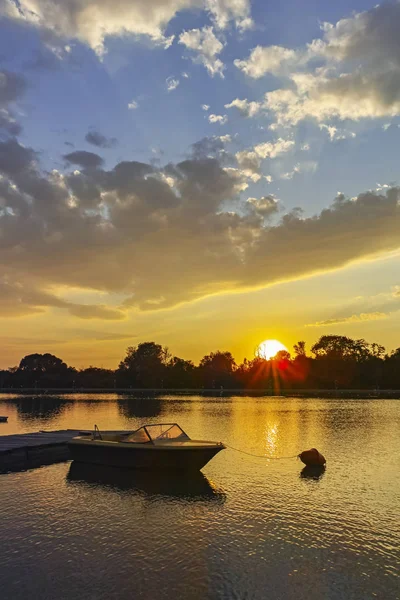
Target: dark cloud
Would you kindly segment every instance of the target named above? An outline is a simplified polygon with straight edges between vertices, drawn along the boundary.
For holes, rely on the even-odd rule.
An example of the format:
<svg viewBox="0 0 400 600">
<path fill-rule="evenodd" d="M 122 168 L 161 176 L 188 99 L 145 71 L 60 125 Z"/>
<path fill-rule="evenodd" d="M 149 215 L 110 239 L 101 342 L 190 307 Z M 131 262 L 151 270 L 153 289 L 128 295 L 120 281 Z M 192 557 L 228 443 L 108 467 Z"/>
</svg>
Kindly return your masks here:
<svg viewBox="0 0 400 600">
<path fill-rule="evenodd" d="M 13 112 L 10 108 L 10 105 L 21 97 L 25 91 L 27 86 L 25 80 L 21 75 L 5 70 L 0 70 L 0 132 L 3 131 L 10 135 L 14 136 L 19 135 L 22 129 L 21 125 L 18 123 Z"/>
<path fill-rule="evenodd" d="M 94 153 L 85 151 L 75 151 L 70 153 L 63 156 L 66 161 L 72 164 L 75 164 L 85 169 L 97 168 L 101 166 L 104 162 L 102 158 L 98 155 Z"/>
<path fill-rule="evenodd" d="M 26 87 L 26 82 L 24 78 L 20 75 L 6 70 L 0 70 L 0 106 L 4 106 L 18 99 L 25 91 Z"/>
<path fill-rule="evenodd" d="M 3 128 L 3 130 L 12 136 L 16 136 L 20 134 L 22 130 L 21 126 L 14 118 L 10 112 L 6 109 L 0 109 L 0 132 Z"/>
<path fill-rule="evenodd" d="M 110 148 L 114 147 L 117 143 L 117 138 L 108 138 L 99 132 L 95 130 L 91 130 L 86 134 L 85 139 L 88 143 L 97 147 L 104 148 Z"/>
<path fill-rule="evenodd" d="M 24 314 L 40 310 L 47 306 L 62 309 L 80 318 L 123 319 L 127 307 L 134 306 L 142 310 L 157 310 L 201 298 L 214 293 L 247 290 L 334 269 L 400 248 L 400 190 L 394 186 L 383 193 L 366 192 L 351 200 L 339 195 L 332 205 L 313 217 L 305 217 L 297 211 L 286 214 L 273 226 L 267 218 L 277 213 L 279 203 L 271 196 L 239 200 L 237 170 L 224 167 L 217 158 L 195 157 L 163 168 L 133 161 L 120 163 L 110 170 L 101 169 L 98 160 L 86 162 L 79 152 L 75 160 L 84 170 L 73 173 L 43 173 L 38 170 L 33 150 L 24 148 L 12 139 L 3 152 L 4 144 L 0 145 L 0 163 L 7 158 L 7 174 L 0 184 L 0 280 L 8 277 L 8 295 L 14 294 L 7 305 L 5 292 L 0 293 L 0 312 L 19 311 Z M 102 292 L 102 304 L 90 305 L 74 304 L 47 291 L 61 285 L 88 288 Z M 124 308 L 107 307 L 106 293 L 118 292 L 125 299 Z"/>
<path fill-rule="evenodd" d="M 0 278 L 0 317 L 8 316 L 13 317 L 25 316 L 31 314 L 41 313 L 48 307 L 65 309 L 72 315 L 82 319 L 123 320 L 126 316 L 121 310 L 115 309 L 102 305 L 77 304 L 63 300 L 53 294 L 40 290 L 33 282 L 23 283 L 19 281 L 14 281 L 11 277 L 6 275 Z"/>
<path fill-rule="evenodd" d="M 273 196 L 269 195 L 263 197 L 259 199 L 251 197 L 247 200 L 252 210 L 253 210 L 264 218 L 269 217 L 275 214 L 279 211 L 279 205 L 278 200 Z"/>
<path fill-rule="evenodd" d="M 0 141 L 0 171 L 9 175 L 15 175 L 20 172 L 25 171 L 32 165 L 34 160 L 35 160 L 36 154 L 31 148 L 27 148 L 19 144 L 17 140 L 13 139 L 10 139 L 3 142 Z"/>
<path fill-rule="evenodd" d="M 225 147 L 224 141 L 222 140 L 220 136 L 214 136 L 210 137 L 205 137 L 192 145 L 192 150 L 193 156 L 197 158 L 214 157 L 218 156 L 222 152 L 224 151 Z"/>
</svg>

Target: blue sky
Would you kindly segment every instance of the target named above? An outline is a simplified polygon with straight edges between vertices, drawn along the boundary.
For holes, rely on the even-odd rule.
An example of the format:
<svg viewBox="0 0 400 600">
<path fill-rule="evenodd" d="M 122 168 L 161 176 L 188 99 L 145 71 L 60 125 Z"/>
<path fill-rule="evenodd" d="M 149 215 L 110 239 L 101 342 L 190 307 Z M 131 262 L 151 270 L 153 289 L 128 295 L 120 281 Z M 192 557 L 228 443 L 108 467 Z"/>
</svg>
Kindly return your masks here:
<svg viewBox="0 0 400 600">
<path fill-rule="evenodd" d="M 20 103 L 23 127 L 22 142 L 40 150 L 43 164 L 48 168 L 60 168 L 63 164 L 62 156 L 71 146 L 63 146 L 68 141 L 78 149 L 94 150 L 83 138 L 90 127 L 119 142 L 113 147 L 101 152 L 109 168 L 120 160 L 148 161 L 158 157 L 161 162 L 178 161 L 187 156 L 191 145 L 205 136 L 226 135 L 236 136 L 230 148 L 234 152 L 277 137 L 267 129 L 272 120 L 267 113 L 254 120 L 244 119 L 234 111 L 223 108 L 236 97 L 256 101 L 277 85 L 276 77 L 268 74 L 257 80 L 247 77 L 234 66 L 233 60 L 247 57 L 254 47 L 276 45 L 297 49 L 322 35 L 320 24 L 326 21 L 334 23 L 355 12 L 370 9 L 374 2 L 301 3 L 295 2 L 252 2 L 251 11 L 255 24 L 250 31 L 238 32 L 232 25 L 217 34 L 225 45 L 219 57 L 225 63 L 224 78 L 209 75 L 202 65 L 193 63 L 187 50 L 176 41 L 166 50 L 143 37 L 139 40 L 132 35 L 112 36 L 104 40 L 107 52 L 101 59 L 85 44 L 75 39 L 57 39 L 56 44 L 70 44 L 71 52 L 60 61 L 43 43 L 44 31 L 5 19 L 1 22 L 0 54 L 3 67 L 24 73 L 29 87 Z M 301 123 L 289 135 L 297 140 L 297 149 L 277 162 L 287 173 L 300 159 L 319 163 L 316 170 L 289 180 L 282 180 L 251 186 L 255 194 L 273 193 L 281 197 L 288 208 L 298 204 L 313 212 L 330 203 L 339 189 L 350 196 L 364 189 L 374 188 L 377 182 L 396 181 L 397 162 L 394 150 L 400 138 L 400 130 L 383 131 L 381 121 L 365 123 L 345 121 L 343 127 L 358 132 L 357 138 L 330 142 L 329 135 L 314 123 Z M 166 29 L 166 36 L 174 35 L 176 40 L 183 31 L 210 26 L 211 20 L 205 11 L 185 11 L 172 18 Z M 223 126 L 208 123 L 207 117 L 209 113 L 228 114 L 228 122 Z M 169 77 L 180 81 L 177 88 L 168 93 L 166 81 Z M 34 66 L 39 55 L 48 60 L 49 68 Z M 128 110 L 128 104 L 133 100 L 139 104 L 137 110 Z M 312 146 L 306 154 L 298 148 L 308 143 Z M 200 108 L 204 103 L 210 106 L 208 114 Z M 386 160 L 382 161 L 382 145 L 386 147 Z"/>
<path fill-rule="evenodd" d="M 352 297 L 356 293 L 346 276 L 346 266 L 391 256 L 378 279 L 363 295 L 397 297 L 396 231 L 399 208 L 390 195 L 399 182 L 398 151 L 400 139 L 400 50 L 395 36 L 400 20 L 400 5 L 358 1 L 319 2 L 226 0 L 84 1 L 0 0 L 0 114 L 0 142 L 3 146 L 3 179 L 26 201 L 33 224 L 44 232 L 41 238 L 30 240 L 22 213 L 0 198 L 0 221 L 8 231 L 16 227 L 0 267 L 0 278 L 9 296 L 3 312 L 12 323 L 67 312 L 73 330 L 84 320 L 91 327 L 138 328 L 146 336 L 146 311 L 174 310 L 178 321 L 180 308 L 215 294 L 244 294 L 289 282 L 337 270 Z M 367 320 L 398 319 L 397 310 L 360 308 L 342 317 L 367 327 Z M 121 243 L 89 233 L 86 247 L 80 232 L 93 225 L 91 219 L 101 219 L 102 235 L 120 235 Z M 288 241 L 282 255 L 282 274 L 270 248 L 271 238 Z M 136 189 L 138 162 L 153 168 L 150 184 L 147 173 Z M 11 149 L 23 160 L 25 172 L 14 173 L 11 163 Z M 16 257 L 22 246 L 33 260 L 27 267 Z M 69 253 L 75 235 L 81 258 Z M 201 227 L 221 236 L 200 238 Z M 113 167 L 123 163 L 128 183 Z M 348 308 L 339 297 L 334 313 Z M 137 268 L 143 254 L 154 261 L 154 273 L 147 259 Z M 199 234 L 198 247 L 189 236 L 192 230 Z M 17 300 L 22 309 L 14 312 L 9 307 Z M 381 215 L 387 203 L 394 214 Z M 175 170 L 185 160 L 184 174 Z M 311 236 L 306 236 L 306 227 L 315 227 Z M 354 247 L 350 222 L 354 218 Z M 370 197 L 354 202 L 364 192 Z M 168 281 L 161 276 L 170 268 Z M 94 170 L 87 161 L 98 161 Z M 378 220 L 374 234 L 371 220 Z M 59 268 L 64 256 L 67 267 Z M 181 234 L 182 247 L 175 242 Z M 342 243 L 347 251 L 337 252 Z"/>
</svg>

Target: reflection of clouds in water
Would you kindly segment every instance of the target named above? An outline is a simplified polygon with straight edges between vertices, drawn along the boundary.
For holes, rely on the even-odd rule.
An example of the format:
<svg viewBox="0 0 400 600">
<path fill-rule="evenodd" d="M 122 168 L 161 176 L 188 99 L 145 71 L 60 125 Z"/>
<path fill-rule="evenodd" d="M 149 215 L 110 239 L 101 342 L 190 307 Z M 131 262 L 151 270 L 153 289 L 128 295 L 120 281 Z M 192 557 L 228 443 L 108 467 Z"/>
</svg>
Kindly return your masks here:
<svg viewBox="0 0 400 600">
<path fill-rule="evenodd" d="M 113 490 L 119 492 L 145 495 L 149 500 L 164 496 L 174 499 L 212 501 L 221 503 L 225 501 L 225 493 L 220 489 L 201 472 L 185 473 L 145 471 L 79 463 L 73 461 L 67 475 L 67 483 L 81 484 L 89 488 L 94 488 L 99 491 Z"/>
</svg>

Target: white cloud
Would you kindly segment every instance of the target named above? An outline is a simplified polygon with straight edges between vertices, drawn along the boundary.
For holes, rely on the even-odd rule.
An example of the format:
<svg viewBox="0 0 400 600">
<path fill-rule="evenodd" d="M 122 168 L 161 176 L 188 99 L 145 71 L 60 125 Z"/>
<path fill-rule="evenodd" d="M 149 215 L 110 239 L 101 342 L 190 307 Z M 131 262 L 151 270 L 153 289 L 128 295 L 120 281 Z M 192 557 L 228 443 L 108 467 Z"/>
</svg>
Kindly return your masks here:
<svg viewBox="0 0 400 600">
<path fill-rule="evenodd" d="M 198 4 L 197 0 L 160 0 L 156 3 L 142 0 L 118 0 L 117 4 L 111 0 L 64 0 L 60 2 L 56 0 L 21 0 L 19 10 L 10 2 L 0 3 L 0 13 L 7 16 L 46 30 L 51 30 L 54 35 L 69 39 L 77 39 L 89 46 L 100 56 L 105 53 L 105 41 L 108 36 L 120 36 L 130 34 L 136 36 L 146 35 L 156 43 L 168 47 L 173 42 L 173 36 L 167 38 L 163 35 L 165 28 L 178 11 L 185 9 L 197 8 Z"/>
<path fill-rule="evenodd" d="M 326 130 L 328 134 L 331 141 L 342 140 L 350 138 L 355 138 L 356 136 L 355 132 L 353 132 L 338 128 L 332 125 L 320 124 L 319 127 L 322 130 Z"/>
<path fill-rule="evenodd" d="M 226 135 L 218 136 L 219 140 L 223 143 L 228 143 L 232 141 L 231 135 L 227 134 Z"/>
<path fill-rule="evenodd" d="M 231 103 L 223 105 L 228 109 L 231 108 L 235 108 L 244 116 L 249 117 L 253 117 L 257 115 L 260 111 L 262 107 L 262 103 L 253 101 L 249 101 L 246 99 L 242 99 L 236 98 Z"/>
<path fill-rule="evenodd" d="M 279 46 L 274 46 L 264 47 L 258 46 L 253 49 L 248 59 L 246 60 L 235 59 L 233 64 L 247 75 L 253 78 L 259 78 L 268 73 L 279 74 L 285 66 L 287 67 L 295 62 L 297 56 L 295 51 L 290 49 Z"/>
<path fill-rule="evenodd" d="M 316 171 L 318 164 L 316 161 L 304 161 L 297 163 L 291 171 L 284 173 L 279 177 L 282 179 L 289 180 L 293 178 L 296 174 L 303 173 L 312 173 Z"/>
<path fill-rule="evenodd" d="M 294 147 L 295 143 L 293 140 L 289 140 L 280 138 L 274 142 L 267 142 L 258 144 L 254 146 L 254 150 L 257 155 L 262 158 L 275 158 L 280 155 L 287 152 Z"/>
<path fill-rule="evenodd" d="M 227 115 L 222 115 L 210 114 L 208 118 L 208 121 L 213 124 L 218 123 L 221 125 L 223 125 L 227 123 L 228 119 Z"/>
<path fill-rule="evenodd" d="M 269 159 L 273 159 L 291 150 L 295 144 L 295 142 L 291 140 L 285 140 L 281 138 L 273 142 L 267 142 L 259 144 L 250 149 L 237 152 L 235 155 L 239 168 L 243 174 L 254 182 L 259 181 L 263 176 L 261 172 L 261 168 L 262 160 L 269 158 Z M 272 181 L 272 177 L 268 174 L 265 178 L 270 184 Z"/>
<path fill-rule="evenodd" d="M 189 31 L 185 31 L 180 34 L 178 43 L 182 44 L 189 50 L 194 53 L 193 62 L 203 64 L 211 76 L 218 75 L 223 78 L 224 76 L 223 71 L 225 67 L 221 60 L 217 57 L 223 49 L 224 45 L 215 35 L 212 27 L 206 27 L 199 29 L 193 29 Z"/>
<path fill-rule="evenodd" d="M 249 150 L 246 150 L 235 153 L 235 157 L 239 167 L 244 176 L 250 179 L 255 182 L 259 181 L 262 177 L 261 172 L 261 158 L 253 151 Z"/>
<path fill-rule="evenodd" d="M 253 22 L 250 15 L 250 0 L 206 0 L 206 5 L 213 18 L 216 25 L 219 29 L 225 29 L 228 25 L 230 21 L 233 21 L 238 29 L 243 30 L 251 29 L 253 26 Z"/>
<path fill-rule="evenodd" d="M 330 127 L 338 127 L 331 121 L 383 118 L 389 118 L 400 115 L 400 52 L 398 31 L 400 26 L 400 2 L 386 3 L 333 24 L 322 25 L 322 39 L 315 40 L 299 49 L 294 50 L 278 46 L 256 47 L 247 59 L 235 61 L 236 66 L 250 77 L 259 78 L 268 73 L 286 77 L 281 87 L 266 93 L 261 107 L 275 117 L 272 127 L 296 125 L 302 119 L 311 118 Z M 332 139 L 339 139 L 340 134 L 352 138 L 354 133 L 332 134 Z"/>
<path fill-rule="evenodd" d="M 106 51 L 105 44 L 108 36 L 147 36 L 157 44 L 161 44 L 167 48 L 172 44 L 175 36 L 165 37 L 165 29 L 178 12 L 186 10 L 196 10 L 203 9 L 209 13 L 217 29 L 224 30 L 232 23 L 240 30 L 249 29 L 253 25 L 250 13 L 250 0 L 120 0 L 116 2 L 112 0 L 21 0 L 17 3 L 9 0 L 1 0 L 0 5 L 0 15 L 52 32 L 55 36 L 68 39 L 77 39 L 89 46 L 100 56 Z M 68 52 L 69 45 L 65 45 L 65 51 Z M 219 72 L 222 67 L 215 65 Z"/>
<path fill-rule="evenodd" d="M 133 100 L 129 103 L 128 104 L 128 109 L 133 110 L 137 109 L 139 105 L 137 101 Z"/>
<path fill-rule="evenodd" d="M 167 91 L 169 92 L 174 90 L 178 87 L 180 83 L 179 79 L 175 78 L 172 76 L 171 76 L 166 79 Z"/>
</svg>

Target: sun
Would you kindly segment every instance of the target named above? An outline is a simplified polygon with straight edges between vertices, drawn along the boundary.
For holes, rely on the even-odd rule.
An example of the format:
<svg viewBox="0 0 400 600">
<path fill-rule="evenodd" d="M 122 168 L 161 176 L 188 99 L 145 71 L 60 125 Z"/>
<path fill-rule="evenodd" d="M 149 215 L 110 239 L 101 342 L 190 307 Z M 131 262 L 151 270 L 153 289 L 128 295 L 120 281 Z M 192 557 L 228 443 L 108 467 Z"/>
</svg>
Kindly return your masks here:
<svg viewBox="0 0 400 600">
<path fill-rule="evenodd" d="M 256 355 L 267 360 L 273 358 L 278 352 L 282 350 L 287 351 L 287 349 L 282 343 L 275 339 L 269 339 L 260 343 L 256 351 Z"/>
</svg>

